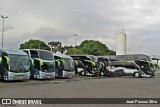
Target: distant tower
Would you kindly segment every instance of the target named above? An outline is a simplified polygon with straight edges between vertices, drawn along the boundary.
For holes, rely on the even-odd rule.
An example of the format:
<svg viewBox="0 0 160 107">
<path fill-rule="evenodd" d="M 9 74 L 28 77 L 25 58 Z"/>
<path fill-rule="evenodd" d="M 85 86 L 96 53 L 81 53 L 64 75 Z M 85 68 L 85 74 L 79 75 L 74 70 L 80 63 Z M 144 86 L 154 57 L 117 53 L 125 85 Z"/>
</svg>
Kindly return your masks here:
<svg viewBox="0 0 160 107">
<path fill-rule="evenodd" d="M 122 32 L 118 33 L 116 35 L 116 55 L 126 55 L 126 34 Z"/>
</svg>

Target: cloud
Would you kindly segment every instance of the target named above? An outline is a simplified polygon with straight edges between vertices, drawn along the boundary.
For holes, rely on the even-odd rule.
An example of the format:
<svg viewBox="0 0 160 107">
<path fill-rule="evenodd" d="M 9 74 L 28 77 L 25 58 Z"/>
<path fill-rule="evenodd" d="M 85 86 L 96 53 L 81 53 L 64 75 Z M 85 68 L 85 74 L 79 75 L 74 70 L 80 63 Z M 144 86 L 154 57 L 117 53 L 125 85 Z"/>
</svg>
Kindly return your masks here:
<svg viewBox="0 0 160 107">
<path fill-rule="evenodd" d="M 21 39 L 23 39 L 23 41 L 26 41 L 30 39 L 38 39 L 46 42 L 55 41 L 59 41 L 63 43 L 64 44 L 69 44 L 67 45 L 71 44 L 70 45 L 72 44 L 73 46 L 73 41 L 69 41 L 72 39 L 75 40 L 73 39 L 75 34 L 71 32 L 61 30 L 49 27 L 43 27 L 39 29 L 32 33 L 28 33 L 30 32 L 24 34 Z"/>
<path fill-rule="evenodd" d="M 128 52 L 133 53 L 160 54 L 158 50 L 157 51 L 160 40 L 159 33 L 160 35 L 160 23 L 160 7 L 159 9 L 160 1 L 158 0 L 87 0 L 83 1 L 79 0 L 21 0 L 14 0 L 14 2 L 9 0 L 0 0 L 0 13 L 10 17 L 6 20 L 8 24 L 13 27 L 8 27 L 9 29 L 7 30 L 5 40 L 13 44 L 6 44 L 6 47 L 16 47 L 21 43 L 32 38 L 41 39 L 47 42 L 51 40 L 58 40 L 64 42 L 65 45 L 74 45 L 75 38 L 74 35 L 75 33 L 79 35 L 77 38 L 77 44 L 79 44 L 84 40 L 98 40 L 106 44 L 110 48 L 115 50 L 116 43 L 115 38 L 115 33 L 122 30 L 118 30 L 118 24 L 121 26 L 123 23 L 124 30 L 127 34 L 127 47 L 132 49 Z M 2 23 L 0 20 L 0 30 Z M 147 51 L 142 49 L 145 49 L 147 46 Z"/>
<path fill-rule="evenodd" d="M 10 30 L 13 30 L 14 28 L 14 27 L 10 25 L 6 25 L 4 28 L 5 33 L 6 32 Z"/>
<path fill-rule="evenodd" d="M 76 34 L 77 35 L 76 38 L 75 37 L 75 33 L 61 30 L 59 29 L 48 27 L 43 27 L 39 29 L 34 32 L 30 33 L 31 32 L 27 32 L 17 40 L 15 39 L 18 39 L 13 37 L 12 40 L 14 40 L 20 44 L 25 42 L 31 39 L 38 39 L 46 42 L 47 43 L 51 41 L 59 41 L 63 44 L 61 45 L 69 45 L 67 46 L 71 45 L 74 46 L 75 44 L 75 40 L 76 39 L 76 45 L 79 45 L 82 41 L 87 40 L 98 40 L 104 43 L 106 43 L 106 45 L 112 49 L 116 50 L 115 49 L 115 47 L 113 46 L 115 43 L 115 36 L 108 36 L 105 34 L 90 34 L 84 35 Z M 106 38 L 103 37 L 107 36 L 106 37 Z M 12 46 L 14 46 L 13 44 Z"/>
<path fill-rule="evenodd" d="M 15 28 L 11 25 L 7 25 L 9 24 L 5 25 L 4 30 L 4 32 L 6 32 L 10 30 L 13 30 Z M 0 30 L 2 33 L 2 27 Z"/>
</svg>

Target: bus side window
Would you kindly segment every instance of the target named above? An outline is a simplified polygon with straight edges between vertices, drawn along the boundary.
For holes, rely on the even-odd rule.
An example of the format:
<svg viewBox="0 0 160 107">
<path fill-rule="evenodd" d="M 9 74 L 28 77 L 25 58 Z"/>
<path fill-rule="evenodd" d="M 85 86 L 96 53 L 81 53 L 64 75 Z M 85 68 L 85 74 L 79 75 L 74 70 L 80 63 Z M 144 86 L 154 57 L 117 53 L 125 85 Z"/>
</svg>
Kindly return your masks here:
<svg viewBox="0 0 160 107">
<path fill-rule="evenodd" d="M 39 58 L 38 52 L 34 50 L 30 50 L 31 58 Z"/>
<path fill-rule="evenodd" d="M 3 54 L 2 55 L 2 61 L 3 67 L 7 70 L 9 70 L 9 65 L 7 63 L 7 59 L 3 56 L 7 56 Z"/>
<path fill-rule="evenodd" d="M 29 55 L 28 51 L 24 51 L 26 50 L 23 51 L 28 54 L 28 57 Z"/>
</svg>

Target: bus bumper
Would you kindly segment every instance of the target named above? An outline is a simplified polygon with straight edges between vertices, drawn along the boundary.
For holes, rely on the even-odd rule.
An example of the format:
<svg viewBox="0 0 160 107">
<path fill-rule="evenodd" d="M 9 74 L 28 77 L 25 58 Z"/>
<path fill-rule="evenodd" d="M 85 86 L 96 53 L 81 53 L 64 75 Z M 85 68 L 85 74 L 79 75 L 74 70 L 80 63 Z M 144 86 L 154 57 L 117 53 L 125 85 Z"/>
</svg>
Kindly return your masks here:
<svg viewBox="0 0 160 107">
<path fill-rule="evenodd" d="M 39 74 L 36 75 L 35 73 L 34 78 L 36 79 L 54 79 L 55 77 L 55 72 L 50 73 L 42 72 L 40 70 Z"/>
<path fill-rule="evenodd" d="M 63 71 L 63 77 L 70 78 L 70 77 L 74 77 L 75 75 L 75 71 L 71 72 L 67 71 Z"/>
<path fill-rule="evenodd" d="M 18 73 L 8 72 L 8 74 L 4 75 L 3 79 L 6 81 L 10 81 L 19 80 L 26 80 L 30 79 L 30 72 L 24 73 Z"/>
</svg>

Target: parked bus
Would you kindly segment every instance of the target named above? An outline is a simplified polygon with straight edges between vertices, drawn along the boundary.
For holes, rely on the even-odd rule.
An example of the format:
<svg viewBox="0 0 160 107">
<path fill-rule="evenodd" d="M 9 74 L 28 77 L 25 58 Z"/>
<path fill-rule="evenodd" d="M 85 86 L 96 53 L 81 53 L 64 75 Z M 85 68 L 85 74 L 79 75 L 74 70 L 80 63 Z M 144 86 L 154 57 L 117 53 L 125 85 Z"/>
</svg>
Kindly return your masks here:
<svg viewBox="0 0 160 107">
<path fill-rule="evenodd" d="M 104 56 L 104 58 L 107 64 L 107 66 L 116 66 L 114 67 L 120 66 L 124 68 L 130 69 L 134 69 L 130 66 L 128 66 L 129 63 L 127 63 L 131 61 L 132 63 L 132 64 L 130 63 L 133 67 L 133 65 L 135 66 L 134 62 L 135 63 L 137 64 L 135 65 L 138 65 L 140 69 L 136 69 L 139 71 L 134 73 L 132 72 L 131 74 L 133 73 L 133 76 L 136 77 L 142 77 L 147 75 L 149 76 L 153 76 L 156 74 L 154 73 L 156 69 L 155 70 L 155 66 L 152 61 L 150 57 L 146 55 L 138 54 L 134 54 L 136 55 L 120 55 Z M 105 73 L 106 74 L 107 74 L 106 72 L 108 72 L 107 68 Z M 120 71 L 121 70 L 117 71 L 120 72 Z M 135 71 L 137 70 L 132 70 Z M 127 68 L 126 66 L 127 65 Z"/>
<path fill-rule="evenodd" d="M 74 60 L 75 66 L 75 75 L 83 75 L 83 74 L 86 70 L 86 68 L 84 64 L 83 65 L 82 61 L 78 60 Z"/>
<path fill-rule="evenodd" d="M 55 53 L 53 54 L 56 61 L 55 60 L 56 73 L 56 77 L 67 78 L 76 76 L 75 75 L 75 67 L 74 62 L 72 58 L 73 57 L 71 57 L 67 55 L 58 53 Z"/>
<path fill-rule="evenodd" d="M 148 61 L 152 61 L 152 60 L 149 56 L 142 54 L 131 54 L 129 55 L 113 55 L 103 56 L 106 58 L 110 60 L 111 61 L 115 61 L 118 60 L 116 61 L 120 60 L 131 61 L 141 60 Z"/>
<path fill-rule="evenodd" d="M 160 68 L 159 64 L 160 56 L 159 56 L 154 55 L 150 56 L 152 60 L 154 65 L 155 65 L 155 69 L 157 72 Z"/>
<path fill-rule="evenodd" d="M 30 58 L 31 62 L 31 78 L 36 79 L 51 79 L 55 78 L 55 62 L 54 57 L 52 53 L 52 52 L 46 50 L 36 49 L 22 49 L 23 51 L 27 53 Z"/>
<path fill-rule="evenodd" d="M 153 63 L 149 61 L 139 60 L 135 61 L 135 62 L 141 69 L 144 73 L 144 74 L 152 76 L 155 76 L 155 67 Z M 139 76 L 141 76 L 140 74 Z M 137 73 L 137 75 L 138 75 L 138 74 Z"/>
<path fill-rule="evenodd" d="M 105 56 L 104 58 L 109 60 L 110 61 L 124 61 L 122 60 L 127 61 L 135 61 L 139 60 L 144 61 L 148 61 L 150 64 L 151 70 L 152 68 L 155 72 L 157 69 L 156 69 L 158 65 L 158 64 L 153 62 L 150 56 L 142 54 L 133 54 L 129 55 L 113 55 Z"/>
<path fill-rule="evenodd" d="M 101 71 L 103 68 L 101 67 L 103 67 L 102 63 L 100 63 L 97 56 L 89 55 L 71 55 L 71 56 L 74 60 L 79 62 L 80 64 L 81 62 L 81 71 L 78 71 L 80 75 L 89 75 L 96 76 L 100 75 Z"/>
<path fill-rule="evenodd" d="M 135 76 L 136 73 L 141 74 L 142 74 L 142 70 L 141 69 L 134 61 L 111 61 L 110 65 L 106 68 L 106 70 L 105 75 L 110 76 Z"/>
<path fill-rule="evenodd" d="M 105 56 L 111 61 L 117 60 L 118 62 L 118 60 L 131 61 L 138 61 L 136 60 L 147 61 L 149 63 L 150 67 L 150 69 L 151 69 L 155 71 L 156 71 L 158 67 L 158 63 L 154 62 L 153 61 L 151 57 L 147 55 L 141 54 L 134 54 L 130 55 L 118 55 L 112 56 L 114 55 L 110 56 Z"/>
<path fill-rule="evenodd" d="M 107 66 L 107 64 L 104 58 L 102 57 L 98 57 L 98 65 L 97 66 L 100 72 L 101 73 L 98 75 L 103 76 L 105 75 L 105 71 Z"/>
<path fill-rule="evenodd" d="M 30 78 L 30 66 L 29 59 L 28 55 L 24 52 L 19 50 L 0 50 L 0 79 L 7 81 L 20 80 L 26 80 Z"/>
</svg>

